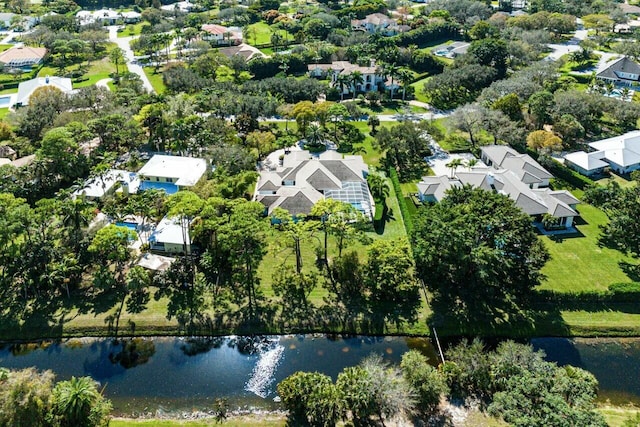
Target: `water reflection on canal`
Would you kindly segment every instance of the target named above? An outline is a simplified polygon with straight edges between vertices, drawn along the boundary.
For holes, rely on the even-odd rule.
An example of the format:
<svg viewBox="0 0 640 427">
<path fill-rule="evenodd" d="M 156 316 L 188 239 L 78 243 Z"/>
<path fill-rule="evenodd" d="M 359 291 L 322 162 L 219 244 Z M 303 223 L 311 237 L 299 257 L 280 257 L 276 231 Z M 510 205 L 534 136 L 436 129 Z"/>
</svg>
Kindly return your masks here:
<svg viewBox="0 0 640 427">
<path fill-rule="evenodd" d="M 380 354 L 391 363 L 398 363 L 403 353 L 412 348 L 418 348 L 430 357 L 432 364 L 437 362 L 433 347 L 428 339 L 400 337 L 354 337 L 348 338 L 306 335 L 276 337 L 228 337 L 191 339 L 173 338 L 128 339 L 117 345 L 107 339 L 74 339 L 58 343 L 8 344 L 0 346 L 0 366 L 15 368 L 35 366 L 39 369 L 52 369 L 60 380 L 75 376 L 89 375 L 105 386 L 105 394 L 114 402 L 115 412 L 128 414 L 142 411 L 200 409 L 210 407 L 216 398 L 226 397 L 233 407 L 259 407 L 267 409 L 278 408 L 273 399 L 277 382 L 299 370 L 323 372 L 335 378 L 344 367 L 356 365 L 365 357 L 373 353 Z M 610 398 L 615 403 L 640 402 L 640 339 L 594 340 L 571 340 L 556 338 L 532 339 L 533 347 L 546 351 L 548 359 L 563 364 L 569 363 L 592 371 L 600 381 L 602 399 Z"/>
</svg>

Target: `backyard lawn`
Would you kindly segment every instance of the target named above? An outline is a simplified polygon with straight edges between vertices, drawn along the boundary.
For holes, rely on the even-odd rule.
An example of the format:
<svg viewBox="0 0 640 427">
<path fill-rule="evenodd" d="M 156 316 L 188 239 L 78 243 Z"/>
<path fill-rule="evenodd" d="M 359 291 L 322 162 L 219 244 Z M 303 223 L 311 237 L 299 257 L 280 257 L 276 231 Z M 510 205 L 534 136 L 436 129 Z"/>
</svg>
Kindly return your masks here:
<svg viewBox="0 0 640 427">
<path fill-rule="evenodd" d="M 267 23 L 263 22 L 259 22 L 249 25 L 248 34 L 248 40 L 244 40 L 252 45 L 260 45 L 271 44 L 271 35 L 275 32 Z M 294 42 L 293 36 L 284 30 L 279 30 L 280 34 L 289 42 Z"/>
<path fill-rule="evenodd" d="M 424 85 L 428 80 L 431 77 L 428 77 L 421 79 L 411 84 L 411 85 L 414 89 L 414 98 L 418 101 L 428 103 L 430 100 L 427 95 L 423 92 Z"/>
<path fill-rule="evenodd" d="M 578 220 L 576 227 L 581 235 L 577 237 L 555 238 L 544 236 L 540 237 L 551 254 L 551 259 L 541 271 L 547 276 L 547 280 L 539 288 L 564 292 L 573 291 L 598 291 L 605 290 L 613 283 L 630 281 L 629 277 L 624 273 L 619 264 L 621 262 L 631 262 L 635 264 L 633 260 L 616 250 L 598 246 L 599 226 L 607 222 L 606 215 L 600 210 L 590 205 L 582 203 L 578 207 L 582 220 Z"/>
</svg>

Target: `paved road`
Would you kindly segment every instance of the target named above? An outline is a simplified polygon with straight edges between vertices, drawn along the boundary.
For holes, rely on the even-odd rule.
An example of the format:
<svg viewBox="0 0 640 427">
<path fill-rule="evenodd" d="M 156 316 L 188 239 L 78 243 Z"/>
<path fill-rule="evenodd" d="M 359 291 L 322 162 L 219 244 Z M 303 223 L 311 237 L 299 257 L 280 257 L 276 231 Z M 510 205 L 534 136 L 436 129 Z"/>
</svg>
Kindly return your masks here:
<svg viewBox="0 0 640 427">
<path fill-rule="evenodd" d="M 127 61 L 127 66 L 129 71 L 140 76 L 141 79 L 146 90 L 152 93 L 155 92 L 143 69 L 140 65 L 133 63 L 134 59 L 134 53 L 130 47 L 129 43 L 135 37 L 128 37 L 118 38 L 118 34 L 117 32 L 118 26 L 109 26 L 109 40 L 117 44 L 125 53 L 125 57 Z"/>
</svg>

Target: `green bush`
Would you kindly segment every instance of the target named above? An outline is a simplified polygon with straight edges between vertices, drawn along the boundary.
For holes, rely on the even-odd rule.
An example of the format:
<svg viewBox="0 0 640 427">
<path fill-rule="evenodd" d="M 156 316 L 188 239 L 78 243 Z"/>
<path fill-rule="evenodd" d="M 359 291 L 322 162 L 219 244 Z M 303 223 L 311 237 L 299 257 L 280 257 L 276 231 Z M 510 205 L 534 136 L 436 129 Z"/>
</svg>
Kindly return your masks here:
<svg viewBox="0 0 640 427">
<path fill-rule="evenodd" d="M 394 168 L 389 168 L 389 176 L 391 180 L 396 196 L 399 206 L 404 222 L 407 233 L 410 233 L 413 227 L 412 217 L 406 203 L 406 201 L 402 193 L 402 192 L 397 172 Z"/>
<path fill-rule="evenodd" d="M 616 295 L 626 294 L 626 295 L 640 296 L 640 282 L 629 282 L 625 283 L 615 283 L 609 286 L 608 289 L 609 293 Z"/>
</svg>

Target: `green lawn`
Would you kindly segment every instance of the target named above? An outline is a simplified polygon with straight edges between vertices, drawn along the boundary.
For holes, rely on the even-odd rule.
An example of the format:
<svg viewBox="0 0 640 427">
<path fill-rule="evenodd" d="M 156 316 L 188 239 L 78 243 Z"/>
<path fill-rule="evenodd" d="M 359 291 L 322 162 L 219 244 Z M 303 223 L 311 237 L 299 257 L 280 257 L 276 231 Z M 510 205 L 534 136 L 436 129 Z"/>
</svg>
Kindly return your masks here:
<svg viewBox="0 0 640 427">
<path fill-rule="evenodd" d="M 275 31 L 265 22 L 260 22 L 249 25 L 249 29 L 248 38 L 247 42 L 253 45 L 263 45 L 271 43 L 271 36 Z M 293 36 L 284 30 L 278 30 L 284 39 L 285 38 L 290 42 L 294 42 Z"/>
<path fill-rule="evenodd" d="M 159 94 L 164 93 L 166 87 L 163 81 L 162 75 L 161 71 L 155 72 L 155 67 L 151 66 L 146 66 L 148 67 L 143 67 L 145 73 L 155 91 Z"/>
<path fill-rule="evenodd" d="M 424 85 L 428 80 L 431 77 L 428 77 L 421 79 L 411 84 L 411 85 L 414 89 L 414 98 L 418 101 L 428 103 L 430 100 L 427 95 L 423 92 Z"/>
<path fill-rule="evenodd" d="M 640 412 L 640 408 L 633 406 L 626 406 L 622 407 L 616 406 L 604 405 L 596 409 L 604 416 L 607 423 L 610 427 L 621 427 L 626 420 L 635 416 Z"/>
<path fill-rule="evenodd" d="M 127 24 L 124 30 L 117 33 L 119 39 L 120 38 L 121 38 L 133 36 L 137 36 L 141 34 L 141 30 L 144 25 L 150 25 L 147 23 L 139 22 L 141 23 L 133 24 Z"/>
<path fill-rule="evenodd" d="M 10 111 L 8 107 L 6 108 L 0 108 L 0 120 L 5 118 L 6 116 Z"/>
<path fill-rule="evenodd" d="M 73 89 L 94 85 L 97 82 L 104 79 L 109 78 L 111 74 L 115 72 L 115 66 L 109 59 L 107 55 L 106 57 L 91 62 L 89 67 L 83 76 L 83 80 L 79 82 L 73 82 Z M 39 77 L 60 75 L 60 69 L 49 66 L 43 66 L 40 70 L 38 74 Z M 70 72 L 79 69 L 81 64 L 76 64 L 66 68 L 66 72 Z M 107 48 L 107 52 L 115 47 L 115 44 L 109 43 Z"/>
<path fill-rule="evenodd" d="M 0 44 L 0 52 L 2 52 L 9 49 L 15 45 L 11 44 Z"/>
<path fill-rule="evenodd" d="M 631 281 L 619 266 L 619 262 L 632 262 L 631 258 L 625 256 L 619 251 L 598 246 L 599 226 L 607 222 L 606 215 L 600 210 L 588 204 L 579 204 L 578 209 L 582 219 L 576 227 L 583 236 L 560 239 L 554 239 L 546 236 L 540 237 L 551 254 L 551 259 L 542 271 L 548 278 L 539 288 L 565 292 L 570 291 L 593 291 L 606 290 L 611 283 Z"/>
</svg>

